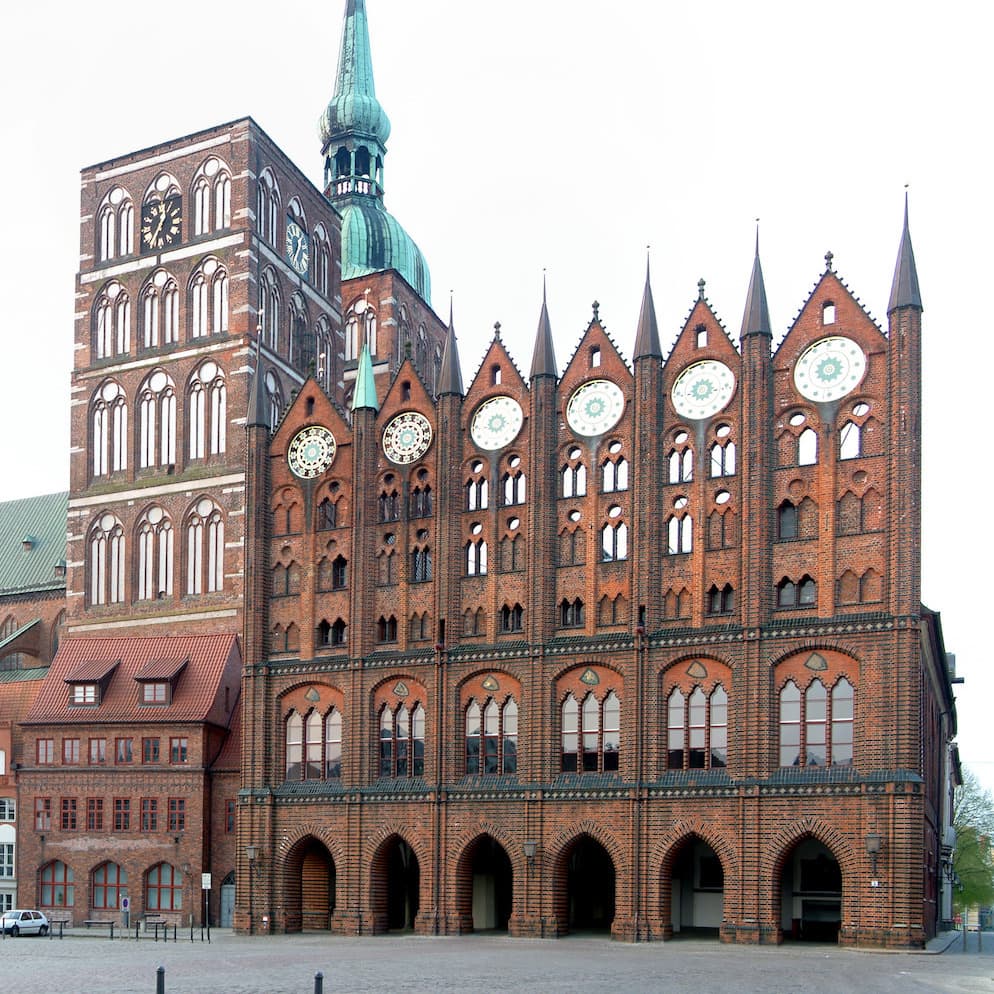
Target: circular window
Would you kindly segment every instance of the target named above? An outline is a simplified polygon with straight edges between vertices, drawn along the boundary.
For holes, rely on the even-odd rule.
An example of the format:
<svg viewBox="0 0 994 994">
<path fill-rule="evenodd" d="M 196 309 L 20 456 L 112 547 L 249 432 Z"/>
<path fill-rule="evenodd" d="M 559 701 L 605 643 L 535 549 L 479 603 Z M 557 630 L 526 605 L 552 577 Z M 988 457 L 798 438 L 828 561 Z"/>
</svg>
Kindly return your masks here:
<svg viewBox="0 0 994 994">
<path fill-rule="evenodd" d="M 790 425 L 796 427 L 804 424 L 806 419 L 803 413 L 798 412 L 792 415 L 789 420 Z"/>
<path fill-rule="evenodd" d="M 609 453 L 613 455 L 619 453 L 622 447 L 621 443 L 617 441 L 614 442 L 609 445 Z"/>
<path fill-rule="evenodd" d="M 569 513 L 569 521 L 576 522 L 580 520 L 581 514 L 579 510 L 574 510 Z"/>
<path fill-rule="evenodd" d="M 732 495 L 726 490 L 720 490 L 715 496 L 715 504 L 722 505 L 729 501 Z"/>
<path fill-rule="evenodd" d="M 428 531 L 424 529 L 419 529 L 416 534 L 417 541 L 422 542 L 428 540 Z"/>
<path fill-rule="evenodd" d="M 478 522 L 474 522 L 471 527 L 471 531 L 473 535 L 479 535 L 482 531 L 482 524 Z"/>
<path fill-rule="evenodd" d="M 608 512 L 608 516 L 613 519 L 618 517 L 622 514 L 622 510 L 620 506 L 614 505 L 609 508 Z"/>
<path fill-rule="evenodd" d="M 517 530 L 520 525 L 520 519 L 516 517 L 513 517 L 508 520 L 508 530 Z"/>
<path fill-rule="evenodd" d="M 520 456 L 512 456 L 509 461 L 509 466 L 512 468 L 516 468 L 520 465 L 521 461 Z"/>
<path fill-rule="evenodd" d="M 731 432 L 731 427 L 726 424 L 721 424 L 716 430 L 716 437 L 721 438 L 725 438 L 729 436 Z"/>
<path fill-rule="evenodd" d="M 682 509 L 686 507 L 688 503 L 688 498 L 685 496 L 680 496 L 675 499 L 673 504 L 674 508 L 678 509 Z"/>
<path fill-rule="evenodd" d="M 856 403 L 853 408 L 853 414 L 859 417 L 866 415 L 870 409 L 869 405 L 863 402 Z"/>
<path fill-rule="evenodd" d="M 387 545 L 394 545 L 396 541 L 396 537 L 394 533 L 388 533 L 384 536 L 384 540 Z"/>
<path fill-rule="evenodd" d="M 482 461 L 475 461 L 471 467 L 471 471 L 478 474 L 482 472 L 484 468 Z"/>
<path fill-rule="evenodd" d="M 680 431 L 675 434 L 674 439 L 674 443 L 679 445 L 685 443 L 688 439 L 688 433 L 684 431 Z"/>
<path fill-rule="evenodd" d="M 574 447 L 569 450 L 568 457 L 574 460 L 579 459 L 582 454 L 580 448 Z"/>
</svg>

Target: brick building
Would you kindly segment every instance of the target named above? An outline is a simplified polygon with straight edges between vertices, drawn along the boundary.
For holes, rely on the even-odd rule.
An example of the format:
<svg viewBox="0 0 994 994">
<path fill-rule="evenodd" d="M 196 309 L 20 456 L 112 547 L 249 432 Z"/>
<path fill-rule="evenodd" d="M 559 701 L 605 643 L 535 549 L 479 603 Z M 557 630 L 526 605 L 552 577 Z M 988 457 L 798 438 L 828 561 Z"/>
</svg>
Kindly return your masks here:
<svg viewBox="0 0 994 994">
<path fill-rule="evenodd" d="M 920 605 L 920 296 L 906 213 L 885 330 L 872 321 L 834 269 L 831 256 L 800 314 L 775 347 L 757 247 L 739 338 L 729 336 L 701 290 L 674 347 L 664 357 L 647 274 L 640 320 L 624 343 L 607 336 L 597 311 L 562 368 L 544 300 L 530 363 L 517 365 L 497 333 L 464 389 L 455 332 L 432 312 L 427 262 L 382 202 L 388 121 L 375 96 L 363 2 L 347 0 L 336 91 L 322 119 L 323 192 L 315 189 L 249 118 L 84 169 L 69 518 L 69 640 L 63 644 L 27 725 L 34 747 L 19 781 L 22 797 L 64 799 L 83 776 L 90 799 L 152 798 L 160 772 L 200 826 L 183 837 L 129 838 L 128 878 L 137 909 L 181 914 L 191 907 L 189 876 L 207 872 L 238 887 L 211 897 L 213 914 L 243 930 L 320 928 L 353 935 L 407 928 L 446 935 L 487 928 L 540 937 L 593 928 L 627 940 L 662 939 L 698 927 L 729 941 L 775 942 L 789 936 L 897 946 L 918 946 L 937 929 L 948 846 L 948 765 L 955 714 L 939 617 Z M 180 737 L 172 701 L 144 701 L 147 682 L 186 685 L 219 640 L 228 647 L 222 676 L 205 683 L 185 775 L 132 763 L 67 771 L 60 739 Z M 19 847 L 21 877 L 37 879 L 39 903 L 74 872 L 73 915 L 119 912 L 104 876 L 122 839 L 60 822 Z M 243 665 L 240 705 L 231 702 L 229 676 Z M 105 691 L 129 702 L 103 715 Z"/>
</svg>

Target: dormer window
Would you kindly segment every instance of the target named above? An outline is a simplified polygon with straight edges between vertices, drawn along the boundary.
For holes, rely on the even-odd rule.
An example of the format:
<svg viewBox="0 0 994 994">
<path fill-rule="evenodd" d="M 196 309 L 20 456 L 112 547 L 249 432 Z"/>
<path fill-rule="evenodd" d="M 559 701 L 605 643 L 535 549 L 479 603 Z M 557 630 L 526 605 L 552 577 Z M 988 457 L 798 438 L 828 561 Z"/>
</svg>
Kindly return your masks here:
<svg viewBox="0 0 994 994">
<path fill-rule="evenodd" d="M 98 707 L 105 695 L 112 676 L 118 664 L 118 660 L 93 660 L 83 663 L 67 675 L 65 681 L 69 686 L 69 705 L 75 707 Z"/>
<path fill-rule="evenodd" d="M 148 705 L 164 705 L 170 703 L 171 698 L 170 685 L 167 681 L 151 681 L 142 683 L 142 703 Z"/>
<path fill-rule="evenodd" d="M 140 701 L 143 706 L 158 707 L 170 705 L 173 701 L 178 680 L 187 663 L 187 658 L 151 660 L 139 668 L 134 677 L 140 688 Z"/>
<path fill-rule="evenodd" d="M 99 689 L 99 685 L 95 683 L 88 683 L 84 684 L 74 684 L 72 687 L 72 694 L 71 701 L 74 706 L 94 706 L 98 704 L 100 699 Z"/>
</svg>

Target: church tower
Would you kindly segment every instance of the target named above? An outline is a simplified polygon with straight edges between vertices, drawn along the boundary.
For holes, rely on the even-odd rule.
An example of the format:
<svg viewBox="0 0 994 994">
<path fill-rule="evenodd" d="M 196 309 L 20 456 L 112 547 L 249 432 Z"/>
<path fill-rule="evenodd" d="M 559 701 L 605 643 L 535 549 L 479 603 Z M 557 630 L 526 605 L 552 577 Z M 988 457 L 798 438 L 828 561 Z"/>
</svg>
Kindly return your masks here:
<svg viewBox="0 0 994 994">
<path fill-rule="evenodd" d="M 430 277 L 427 262 L 415 242 L 384 206 L 384 162 L 391 124 L 375 93 L 365 0 L 347 0 L 334 94 L 320 120 L 325 194 L 342 216 L 342 293 L 344 320 L 344 362 L 346 393 L 351 395 L 362 345 L 369 348 L 381 400 L 391 379 L 408 356 L 431 395 L 437 394 L 447 329 L 432 309 Z"/>
</svg>

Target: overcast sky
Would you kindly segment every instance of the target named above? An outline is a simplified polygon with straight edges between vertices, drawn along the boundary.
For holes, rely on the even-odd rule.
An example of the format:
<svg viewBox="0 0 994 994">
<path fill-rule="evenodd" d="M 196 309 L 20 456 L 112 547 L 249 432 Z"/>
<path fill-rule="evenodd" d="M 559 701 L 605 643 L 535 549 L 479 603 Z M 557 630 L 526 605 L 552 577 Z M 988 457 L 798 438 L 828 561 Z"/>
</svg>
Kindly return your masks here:
<svg viewBox="0 0 994 994">
<path fill-rule="evenodd" d="M 607 330 L 630 358 L 649 246 L 663 350 L 673 343 L 705 277 L 709 301 L 734 337 L 740 327 L 758 217 L 762 259 L 776 338 L 786 331 L 824 268 L 824 252 L 833 250 L 836 270 L 882 325 L 899 241 L 905 184 L 909 184 L 911 229 L 924 301 L 923 600 L 941 613 L 945 638 L 967 683 L 957 689 L 961 754 L 989 788 L 994 788 L 994 739 L 989 730 L 994 678 L 983 618 L 990 607 L 989 436 L 994 351 L 990 304 L 991 179 L 992 5 L 979 2 L 669 3 L 650 0 L 368 0 L 377 93 L 393 124 L 385 170 L 386 204 L 419 244 L 431 267 L 435 309 L 445 317 L 451 289 L 465 380 L 474 375 L 497 322 L 520 368 L 529 368 L 544 269 L 560 370 L 573 352 L 597 298 Z M 316 122 L 332 93 L 344 0 L 267 4 L 93 2 L 69 5 L 36 0 L 3 6 L 0 33 L 7 43 L 0 65 L 0 187 L 4 195 L 0 245 L 0 425 L 0 501 L 68 488 L 68 394 L 79 235 L 79 172 L 84 166 L 250 114 L 318 186 L 322 168 Z"/>
</svg>

